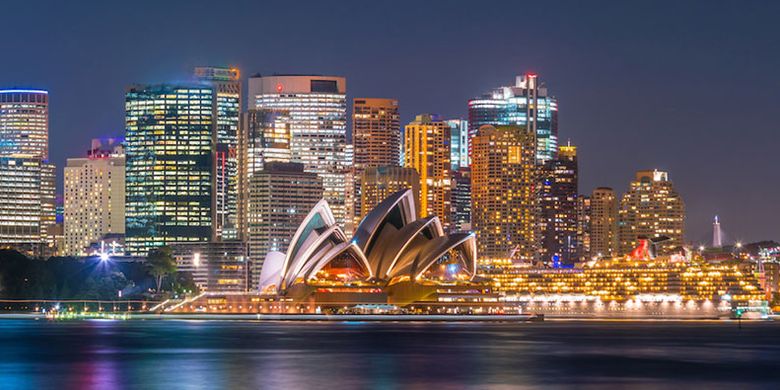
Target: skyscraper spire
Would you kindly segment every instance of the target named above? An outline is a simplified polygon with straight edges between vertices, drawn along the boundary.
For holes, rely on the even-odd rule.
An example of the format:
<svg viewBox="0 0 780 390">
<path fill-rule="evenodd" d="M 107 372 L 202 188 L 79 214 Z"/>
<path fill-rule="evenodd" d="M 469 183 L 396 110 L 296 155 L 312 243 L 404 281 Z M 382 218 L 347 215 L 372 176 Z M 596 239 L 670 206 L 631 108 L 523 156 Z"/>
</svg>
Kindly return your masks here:
<svg viewBox="0 0 780 390">
<path fill-rule="evenodd" d="M 713 236 L 712 245 L 714 248 L 718 248 L 722 246 L 722 234 L 718 216 L 716 215 L 714 219 L 713 226 Z"/>
</svg>

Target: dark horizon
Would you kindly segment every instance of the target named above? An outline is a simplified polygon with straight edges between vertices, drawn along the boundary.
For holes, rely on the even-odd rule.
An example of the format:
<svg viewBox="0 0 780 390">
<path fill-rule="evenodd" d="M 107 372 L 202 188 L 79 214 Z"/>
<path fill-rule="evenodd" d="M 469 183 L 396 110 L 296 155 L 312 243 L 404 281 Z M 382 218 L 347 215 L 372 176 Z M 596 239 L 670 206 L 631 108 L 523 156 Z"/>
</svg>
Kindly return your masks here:
<svg viewBox="0 0 780 390">
<path fill-rule="evenodd" d="M 71 3 L 45 1 L 32 4 L 6 3 L 0 20 L 10 34 L 0 44 L 0 89 L 14 86 L 47 89 L 50 93 L 50 154 L 60 177 L 66 158 L 83 156 L 92 138 L 124 134 L 124 89 L 131 84 L 188 80 L 193 67 L 200 65 L 238 65 L 244 79 L 255 73 L 314 73 L 346 76 L 348 100 L 358 97 L 386 97 L 399 99 L 403 125 L 422 112 L 467 118 L 467 99 L 512 82 L 517 74 L 536 72 L 559 102 L 559 139 L 578 146 L 581 194 L 603 185 L 624 193 L 636 170 L 665 169 L 686 203 L 686 239 L 695 243 L 710 242 L 712 217 L 719 215 L 727 242 L 780 239 L 780 177 L 774 152 L 780 140 L 772 115 L 779 102 L 780 33 L 774 25 L 780 4 L 759 1 L 686 3 L 562 2 L 543 6 L 537 3 L 469 2 L 307 2 L 263 4 L 258 2 L 146 1 L 118 4 L 90 1 Z"/>
</svg>

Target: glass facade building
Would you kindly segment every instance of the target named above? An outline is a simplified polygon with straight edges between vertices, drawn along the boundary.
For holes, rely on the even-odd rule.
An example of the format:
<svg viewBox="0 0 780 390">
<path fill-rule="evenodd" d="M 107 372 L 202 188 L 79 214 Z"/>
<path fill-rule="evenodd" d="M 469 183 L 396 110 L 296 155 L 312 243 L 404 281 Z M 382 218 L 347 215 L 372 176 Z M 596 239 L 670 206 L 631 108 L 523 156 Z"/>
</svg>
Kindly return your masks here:
<svg viewBox="0 0 780 390">
<path fill-rule="evenodd" d="M 541 226 L 543 239 L 542 252 L 542 260 L 555 267 L 562 265 L 572 265 L 579 261 L 577 248 L 578 198 L 578 166 L 576 146 L 567 145 L 560 147 L 558 157 L 546 162 L 542 169 L 542 175 L 540 197 Z"/>
<path fill-rule="evenodd" d="M 322 179 L 324 191 L 323 196 L 328 202 L 339 225 L 343 226 L 348 233 L 352 231 L 352 194 L 352 152 L 347 143 L 346 88 L 346 79 L 342 77 L 307 75 L 275 75 L 271 76 L 257 76 L 249 78 L 249 109 L 285 110 L 289 113 L 291 137 L 290 145 L 292 161 L 304 164 L 305 171 L 318 174 Z"/>
<path fill-rule="evenodd" d="M 164 85 L 135 86 L 128 89 L 125 102 L 126 116 L 126 248 L 131 255 L 145 256 L 150 249 L 167 244 L 208 241 L 216 238 L 214 211 L 217 203 L 213 191 L 215 187 L 214 160 L 215 145 L 214 126 L 215 117 L 213 105 L 215 92 L 213 87 L 202 85 Z"/>
<path fill-rule="evenodd" d="M 451 135 L 451 168 L 453 172 L 461 168 L 466 168 L 470 166 L 469 151 L 469 140 L 468 121 L 461 119 L 451 119 L 446 121 L 450 127 Z"/>
<path fill-rule="evenodd" d="M 516 125 L 524 127 L 536 137 L 536 160 L 541 163 L 556 158 L 558 146 L 558 104 L 556 99 L 549 94 L 547 88 L 540 83 L 536 74 L 527 74 L 521 76 L 517 76 L 515 85 L 496 88 L 491 92 L 470 100 L 468 104 L 469 110 L 469 138 L 475 137 L 478 129 L 484 125 Z"/>
<path fill-rule="evenodd" d="M 38 157 L 44 159 L 48 158 L 48 124 L 49 120 L 48 105 L 48 92 L 43 90 L 7 89 L 9 90 L 0 90 L 0 155 L 11 155 L 18 154 Z"/>
</svg>

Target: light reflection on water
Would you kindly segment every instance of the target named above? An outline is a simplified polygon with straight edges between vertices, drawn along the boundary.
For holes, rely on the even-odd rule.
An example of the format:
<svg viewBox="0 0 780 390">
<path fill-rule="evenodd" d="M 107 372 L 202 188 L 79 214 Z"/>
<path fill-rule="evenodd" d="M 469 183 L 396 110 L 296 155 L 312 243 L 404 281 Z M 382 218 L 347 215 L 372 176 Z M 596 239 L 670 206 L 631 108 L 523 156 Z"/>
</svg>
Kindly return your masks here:
<svg viewBox="0 0 780 390">
<path fill-rule="evenodd" d="M 318 389 L 485 388 L 566 386 L 599 388 L 643 385 L 649 387 L 718 386 L 734 388 L 773 388 L 780 380 L 780 373 L 774 368 L 780 359 L 780 323 L 744 323 L 741 330 L 732 322 L 557 322 L 535 323 L 379 323 L 163 321 L 101 321 L 61 322 L 17 320 L 0 320 L 0 388 L 67 388 L 90 389 L 137 388 L 195 389 L 208 388 L 314 388 Z"/>
</svg>

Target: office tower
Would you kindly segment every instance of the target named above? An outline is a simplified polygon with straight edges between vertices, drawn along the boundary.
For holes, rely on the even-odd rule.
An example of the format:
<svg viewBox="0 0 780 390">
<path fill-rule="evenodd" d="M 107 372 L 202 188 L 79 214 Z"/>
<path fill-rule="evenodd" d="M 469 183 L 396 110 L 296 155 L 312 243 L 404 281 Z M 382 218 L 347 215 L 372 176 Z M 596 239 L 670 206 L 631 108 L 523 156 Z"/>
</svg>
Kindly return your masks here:
<svg viewBox="0 0 780 390">
<path fill-rule="evenodd" d="M 611 187 L 600 187 L 593 190 L 590 199 L 590 250 L 589 257 L 604 258 L 608 259 L 619 255 L 618 250 L 618 199 L 616 194 Z"/>
<path fill-rule="evenodd" d="M 540 201 L 542 240 L 541 255 L 543 261 L 548 262 L 554 266 L 571 265 L 578 261 L 577 250 L 577 208 L 578 186 L 578 167 L 576 146 L 566 145 L 560 146 L 558 156 L 545 162 L 542 171 Z"/>
<path fill-rule="evenodd" d="M 401 142 L 400 119 L 398 109 L 398 101 L 394 99 L 368 98 L 355 98 L 353 102 L 352 122 L 353 130 L 352 134 L 354 153 L 354 169 L 353 173 L 354 183 L 354 220 L 355 226 L 359 223 L 361 214 L 360 210 L 361 206 L 361 177 L 366 168 L 385 166 L 400 166 L 401 160 Z"/>
<path fill-rule="evenodd" d="M 466 168 L 470 166 L 469 155 L 469 140 L 468 121 L 461 119 L 451 119 L 446 121 L 450 127 L 451 135 L 451 168 L 453 172 L 461 168 Z"/>
<path fill-rule="evenodd" d="M 249 244 L 249 252 L 252 259 L 252 289 L 258 288 L 260 273 L 266 254 L 272 251 L 285 252 L 298 227 L 314 205 L 322 199 L 323 189 L 322 178 L 315 173 L 305 172 L 303 164 L 297 163 L 265 162 L 263 170 L 254 173 L 248 182 L 247 231 L 247 240 Z"/>
<path fill-rule="evenodd" d="M 675 190 L 671 181 L 669 181 L 667 172 L 654 171 L 638 171 L 628 190 L 623 196 L 620 202 L 618 225 L 619 229 L 619 254 L 627 254 L 638 245 L 638 238 L 661 239 L 667 236 L 668 240 L 660 241 L 657 248 L 660 254 L 669 253 L 673 250 L 683 245 L 685 212 L 682 198 Z"/>
<path fill-rule="evenodd" d="M 329 203 L 338 224 L 343 225 L 348 235 L 352 230 L 352 219 L 347 216 L 352 214 L 352 204 L 348 204 L 353 190 L 351 183 L 352 157 L 351 151 L 347 144 L 346 119 L 346 80 L 342 77 L 303 75 L 286 75 L 258 76 L 249 78 L 249 109 L 265 109 L 288 110 L 290 118 L 292 161 L 303 163 L 306 171 L 317 173 L 322 178 L 324 190 L 323 196 Z"/>
<path fill-rule="evenodd" d="M 586 195 L 579 195 L 577 201 L 577 249 L 576 247 L 578 261 L 582 262 L 591 260 L 591 211 L 591 197 Z"/>
<path fill-rule="evenodd" d="M 0 248 L 10 248 L 36 255 L 41 255 L 44 249 L 42 238 L 41 220 L 42 210 L 41 202 L 42 196 L 42 164 L 40 158 L 28 157 L 0 156 Z"/>
<path fill-rule="evenodd" d="M 360 178 L 362 191 L 361 198 L 358 202 L 360 206 L 357 220 L 359 222 L 382 201 L 386 199 L 391 195 L 399 191 L 407 189 L 411 189 L 415 200 L 416 210 L 419 210 L 420 190 L 420 179 L 419 175 L 415 169 L 406 167 L 390 166 L 382 166 L 380 167 L 372 167 L 366 168 Z"/>
<path fill-rule="evenodd" d="M 125 235 L 125 160 L 124 147 L 121 139 L 92 139 L 91 147 L 83 158 L 68 158 L 64 173 L 64 231 L 63 254 L 67 256 L 84 256 L 89 254 L 88 248 L 94 243 L 99 243 L 101 239 L 107 235 Z"/>
<path fill-rule="evenodd" d="M 530 262 L 539 260 L 539 232 L 537 227 L 538 213 L 538 202 L 535 153 L 535 137 L 522 126 L 497 126 L 486 125 L 481 127 L 472 141 L 472 189 L 472 225 L 477 237 L 478 253 L 481 265 L 509 265 L 515 262 Z"/>
<path fill-rule="evenodd" d="M 491 92 L 474 99 L 469 100 L 469 128 L 470 138 L 474 137 L 478 129 L 483 125 L 519 125 L 536 136 L 536 150 L 537 161 L 541 163 L 554 158 L 557 154 L 558 138 L 558 124 L 557 119 L 558 109 L 557 100 L 549 94 L 548 90 L 538 79 L 537 75 L 531 73 L 516 77 L 516 85 L 496 88 Z"/>
<path fill-rule="evenodd" d="M 452 179 L 452 197 L 451 201 L 452 207 L 451 218 L 453 232 L 464 232 L 471 231 L 472 227 L 471 220 L 471 171 L 469 167 L 461 167 L 453 172 Z"/>
<path fill-rule="evenodd" d="M 416 169 L 420 177 L 420 208 L 422 217 L 433 215 L 439 216 L 446 231 L 450 225 L 451 192 L 450 133 L 450 128 L 448 124 L 440 119 L 438 115 L 430 114 L 421 114 L 416 116 L 415 120 L 405 126 L 404 155 L 404 166 Z"/>
<path fill-rule="evenodd" d="M 216 240 L 215 211 L 216 205 L 214 167 L 215 142 L 214 129 L 214 88 L 203 85 L 181 85 L 164 84 L 129 87 L 125 98 L 126 119 L 126 249 L 133 256 L 146 256 L 149 250 L 163 245 Z"/>
<path fill-rule="evenodd" d="M 177 264 L 177 270 L 190 273 L 196 286 L 203 292 L 215 293 L 246 292 L 250 290 L 250 273 L 251 263 L 248 256 L 246 243 L 238 240 L 225 240 L 221 241 L 172 245 L 172 254 Z"/>
<path fill-rule="evenodd" d="M 24 192 L 28 196 L 33 192 L 36 197 L 32 202 L 37 203 L 40 212 L 35 221 L 22 222 L 18 217 L 9 216 L 14 222 L 8 221 L 7 232 L 17 231 L 15 227 L 19 227 L 20 234 L 10 233 L 9 239 L 13 241 L 27 236 L 28 228 L 35 223 L 39 235 L 30 242 L 17 242 L 16 247 L 39 256 L 49 256 L 55 253 L 55 204 L 56 166 L 48 161 L 48 92 L 43 90 L 17 89 L 0 90 L 0 156 L 9 157 L 8 163 L 9 174 L 14 170 L 9 167 L 18 163 L 36 171 L 36 189 L 30 191 L 19 188 L 14 189 Z M 5 201 L 12 202 L 19 197 L 20 193 L 11 193 L 10 186 L 3 194 Z M 12 181 L 22 178 L 11 175 L 7 180 Z M 20 170 L 13 174 L 22 174 Z M 22 169 L 28 173 L 31 170 Z M 21 221 L 21 226 L 15 223 Z M 37 158 L 37 163 L 33 162 Z"/>
<path fill-rule="evenodd" d="M 240 79 L 240 73 L 237 68 L 217 67 L 196 67 L 194 71 L 194 77 L 196 81 L 213 88 L 211 108 L 213 121 L 214 165 L 214 223 L 215 233 L 218 240 L 224 239 L 228 240 L 237 238 L 238 178 L 238 132 L 240 121 L 240 111 L 242 107 L 242 91 Z"/>
<path fill-rule="evenodd" d="M 398 101 L 394 99 L 366 98 L 355 98 L 353 102 L 353 130 L 354 166 L 358 173 L 362 173 L 362 169 L 381 166 L 396 166 L 400 165 L 401 135 L 398 108 Z"/>
<path fill-rule="evenodd" d="M 240 237 L 245 240 L 248 236 L 247 223 L 247 212 L 249 192 L 249 179 L 254 173 L 262 171 L 267 162 L 291 162 L 290 139 L 290 116 L 287 110 L 250 109 L 242 114 L 242 124 L 239 129 L 238 147 L 239 151 L 239 185 L 238 228 Z"/>
<path fill-rule="evenodd" d="M 13 89 L 0 90 L 0 155 L 6 156 L 13 155 L 26 155 L 40 158 L 44 160 L 48 158 L 48 128 L 49 124 L 48 99 L 48 92 L 43 90 Z"/>
</svg>

